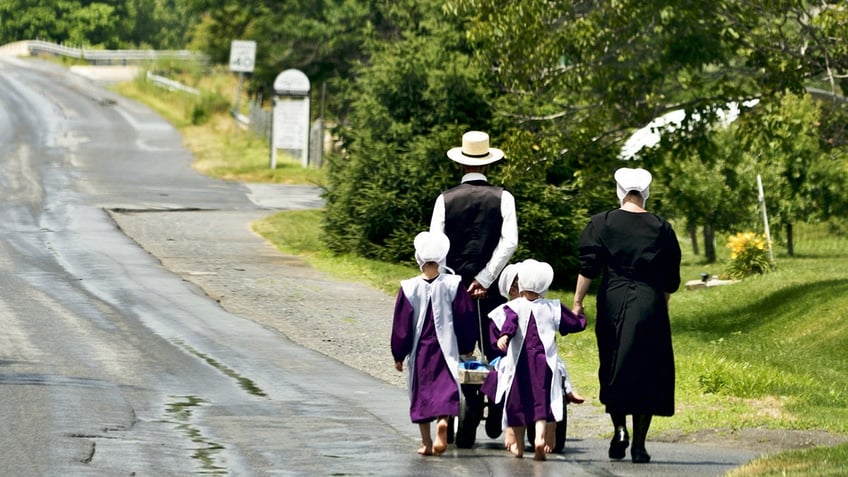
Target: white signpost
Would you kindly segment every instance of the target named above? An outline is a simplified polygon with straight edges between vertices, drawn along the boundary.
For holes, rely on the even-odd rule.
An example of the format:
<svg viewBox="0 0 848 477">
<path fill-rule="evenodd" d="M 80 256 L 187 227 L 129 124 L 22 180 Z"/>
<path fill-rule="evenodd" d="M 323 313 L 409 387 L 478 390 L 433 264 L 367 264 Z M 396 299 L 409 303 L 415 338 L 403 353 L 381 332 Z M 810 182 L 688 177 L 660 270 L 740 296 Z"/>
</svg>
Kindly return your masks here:
<svg viewBox="0 0 848 477">
<path fill-rule="evenodd" d="M 232 40 L 231 45 L 229 67 L 230 70 L 239 74 L 234 113 L 234 117 L 240 114 L 240 103 L 243 78 L 243 73 L 251 73 L 254 71 L 256 48 L 256 42 L 248 40 Z"/>
<path fill-rule="evenodd" d="M 276 78 L 273 85 L 276 95 L 274 102 L 272 121 L 272 137 L 270 166 L 273 170 L 276 166 L 277 149 L 287 150 L 293 157 L 300 157 L 303 168 L 308 166 L 310 115 L 310 83 L 308 77 L 301 71 L 294 69 L 289 69 L 280 73 Z"/>
<path fill-rule="evenodd" d="M 765 200 L 764 195 L 764 191 L 762 183 L 761 174 L 756 175 L 758 190 L 758 200 L 762 207 L 764 227 L 767 243 L 767 250 L 769 261 L 773 263 L 773 254 L 772 250 L 770 232 Z"/>
<path fill-rule="evenodd" d="M 254 71 L 256 48 L 256 42 L 247 40 L 232 40 L 231 45 L 229 64 L 229 69 L 234 72 L 245 73 L 250 73 Z"/>
</svg>

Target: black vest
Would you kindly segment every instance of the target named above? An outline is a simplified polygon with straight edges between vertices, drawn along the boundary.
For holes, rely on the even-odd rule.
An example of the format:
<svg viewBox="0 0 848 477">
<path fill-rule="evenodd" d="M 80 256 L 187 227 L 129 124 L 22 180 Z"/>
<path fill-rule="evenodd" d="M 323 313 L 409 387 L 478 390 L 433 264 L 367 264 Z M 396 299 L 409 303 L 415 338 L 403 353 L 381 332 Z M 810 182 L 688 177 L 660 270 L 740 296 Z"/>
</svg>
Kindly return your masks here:
<svg viewBox="0 0 848 477">
<path fill-rule="evenodd" d="M 450 240 L 450 248 L 446 262 L 463 280 L 467 286 L 490 260 L 500 238 L 503 219 L 501 212 L 501 202 L 502 188 L 490 185 L 484 181 L 469 181 L 443 192 L 445 207 L 445 233 Z"/>
</svg>

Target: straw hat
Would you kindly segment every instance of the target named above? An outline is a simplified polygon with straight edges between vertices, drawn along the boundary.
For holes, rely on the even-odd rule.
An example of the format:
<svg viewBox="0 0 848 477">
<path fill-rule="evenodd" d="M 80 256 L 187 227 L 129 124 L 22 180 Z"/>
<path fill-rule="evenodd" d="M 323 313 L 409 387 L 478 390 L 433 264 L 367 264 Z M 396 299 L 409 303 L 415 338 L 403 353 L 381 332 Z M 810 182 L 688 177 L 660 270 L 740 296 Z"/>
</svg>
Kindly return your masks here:
<svg viewBox="0 0 848 477">
<path fill-rule="evenodd" d="M 469 166 L 481 166 L 493 163 L 503 158 L 504 154 L 502 150 L 489 147 L 489 134 L 479 131 L 469 131 L 462 135 L 462 146 L 452 148 L 447 151 L 447 156 L 452 160 L 461 164 Z"/>
</svg>

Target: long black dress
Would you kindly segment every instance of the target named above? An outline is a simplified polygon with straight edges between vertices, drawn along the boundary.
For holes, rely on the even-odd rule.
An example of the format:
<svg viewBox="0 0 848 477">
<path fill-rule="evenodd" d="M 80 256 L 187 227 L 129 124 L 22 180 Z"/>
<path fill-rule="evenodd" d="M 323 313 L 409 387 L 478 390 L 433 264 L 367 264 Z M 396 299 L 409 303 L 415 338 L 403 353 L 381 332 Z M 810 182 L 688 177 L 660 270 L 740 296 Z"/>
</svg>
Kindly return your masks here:
<svg viewBox="0 0 848 477">
<path fill-rule="evenodd" d="M 599 369 L 600 399 L 609 413 L 669 416 L 674 414 L 675 369 L 668 309 L 663 293 L 673 293 L 679 288 L 681 252 L 674 229 L 665 219 L 650 213 L 638 213 L 616 209 L 592 216 L 580 239 L 580 274 L 592 280 L 603 274 L 598 294 L 596 332 L 600 363 Z"/>
</svg>

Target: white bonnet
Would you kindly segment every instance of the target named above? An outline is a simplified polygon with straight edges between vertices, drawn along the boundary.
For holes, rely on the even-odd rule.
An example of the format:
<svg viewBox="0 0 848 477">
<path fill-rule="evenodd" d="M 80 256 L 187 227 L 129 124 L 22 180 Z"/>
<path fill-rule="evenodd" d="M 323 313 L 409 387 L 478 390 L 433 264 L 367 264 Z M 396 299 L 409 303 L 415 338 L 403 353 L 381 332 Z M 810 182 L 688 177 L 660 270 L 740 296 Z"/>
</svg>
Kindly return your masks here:
<svg viewBox="0 0 848 477">
<path fill-rule="evenodd" d="M 643 200 L 643 206 L 649 195 L 649 187 L 652 181 L 652 177 L 649 171 L 642 168 L 619 168 L 614 175 L 617 187 L 617 196 L 621 202 L 628 192 L 633 191 L 639 192 Z"/>
<path fill-rule="evenodd" d="M 554 273 L 553 269 L 548 263 L 536 261 L 537 260 L 529 259 L 521 263 L 518 279 L 519 291 L 529 291 L 544 295 L 548 290 L 553 281 Z"/>
<path fill-rule="evenodd" d="M 439 264 L 440 270 L 445 268 L 446 259 L 450 246 L 450 239 L 443 233 L 425 231 L 418 234 L 414 239 L 415 257 L 420 270 L 426 262 L 434 262 Z"/>
<path fill-rule="evenodd" d="M 498 281 L 498 288 L 501 295 L 508 300 L 510 300 L 509 291 L 519 272 L 520 263 L 514 263 L 512 264 L 508 264 L 502 271 Z"/>
</svg>

